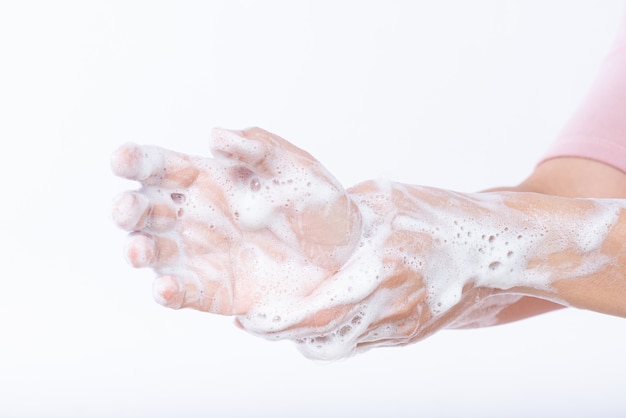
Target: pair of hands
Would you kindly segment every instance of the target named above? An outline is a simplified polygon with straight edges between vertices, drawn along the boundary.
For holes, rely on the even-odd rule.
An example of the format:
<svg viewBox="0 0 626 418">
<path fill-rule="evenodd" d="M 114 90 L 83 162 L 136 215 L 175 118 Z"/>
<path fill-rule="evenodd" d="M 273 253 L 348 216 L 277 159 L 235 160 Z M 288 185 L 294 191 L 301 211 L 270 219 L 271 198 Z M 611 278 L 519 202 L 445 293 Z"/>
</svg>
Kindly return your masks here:
<svg viewBox="0 0 626 418">
<path fill-rule="evenodd" d="M 214 130 L 211 143 L 213 158 L 192 157 L 159 148 L 127 144 L 116 151 L 111 159 L 114 174 L 141 183 L 140 190 L 123 193 L 113 204 L 113 218 L 119 226 L 131 233 L 125 254 L 134 267 L 150 267 L 159 274 L 153 286 L 155 299 L 163 305 L 174 308 L 190 308 L 214 313 L 237 316 L 238 323 L 248 331 L 270 338 L 287 338 L 297 341 L 307 355 L 320 358 L 340 357 L 352 353 L 359 346 L 403 344 L 424 337 L 459 317 L 458 309 L 450 309 L 443 315 L 434 315 L 430 308 L 422 274 L 435 247 L 432 236 L 419 231 L 408 236 L 404 231 L 392 231 L 387 216 L 405 201 L 374 182 L 366 182 L 348 191 L 312 156 L 275 135 L 257 128 L 243 131 Z M 444 202 L 447 195 L 439 190 L 421 189 L 417 197 L 424 201 Z M 410 207 L 413 216 L 421 217 L 419 206 Z M 476 293 L 466 292 L 466 299 L 476 302 Z"/>
</svg>

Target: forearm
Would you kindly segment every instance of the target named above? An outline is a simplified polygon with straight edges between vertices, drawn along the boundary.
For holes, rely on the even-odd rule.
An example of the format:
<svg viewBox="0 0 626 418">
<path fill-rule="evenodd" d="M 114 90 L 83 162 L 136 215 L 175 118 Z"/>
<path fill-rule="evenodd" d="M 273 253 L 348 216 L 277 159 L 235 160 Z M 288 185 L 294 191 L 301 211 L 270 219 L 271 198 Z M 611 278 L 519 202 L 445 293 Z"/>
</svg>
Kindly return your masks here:
<svg viewBox="0 0 626 418">
<path fill-rule="evenodd" d="M 290 339 L 298 342 L 307 355 L 324 360 L 347 356 L 360 347 L 406 344 L 425 337 L 442 328 L 492 325 L 525 313 L 516 309 L 526 301 L 553 300 L 563 304 L 626 316 L 623 247 L 626 230 L 625 200 L 580 200 L 520 192 L 465 194 L 388 182 L 367 181 L 347 191 L 312 156 L 264 130 L 254 129 L 240 132 L 215 130 L 211 149 L 219 159 L 186 156 L 156 147 L 123 146 L 112 156 L 113 170 L 120 176 L 143 183 L 139 191 L 126 193 L 114 203 L 114 220 L 131 232 L 127 249 L 128 260 L 136 267 L 151 267 L 156 271 L 155 296 L 160 303 L 173 308 L 189 308 L 237 316 L 237 323 L 248 331 L 272 339 Z M 626 185 L 626 175 L 618 171 L 611 184 Z M 538 182 L 524 182 L 533 191 L 546 192 Z M 566 173 L 590 173 L 584 170 L 570 170 Z M 555 176 L 546 176 L 553 187 Z"/>
<path fill-rule="evenodd" d="M 624 300 L 626 294 L 621 255 L 626 221 L 622 215 L 623 201 L 570 199 L 530 193 L 459 194 L 412 186 L 370 182 L 349 191 L 363 212 L 365 226 L 364 239 L 367 244 L 358 259 L 382 259 L 378 290 L 388 294 L 387 306 L 378 313 L 378 326 L 372 326 L 369 335 L 384 329 L 390 334 L 387 338 L 399 344 L 421 338 L 444 326 L 460 327 L 479 324 L 488 325 L 506 320 L 506 309 L 524 295 L 555 301 L 561 304 L 626 316 Z M 548 309 L 549 304 L 536 304 L 537 309 Z M 363 337 L 363 342 L 370 342 L 371 338 Z"/>
<path fill-rule="evenodd" d="M 532 251 L 524 256 L 524 275 L 529 276 L 539 275 L 545 277 L 547 286 L 539 286 L 523 283 L 518 289 L 524 294 L 553 300 L 565 305 L 622 316 L 626 316 L 625 269 L 623 252 L 626 235 L 626 202 L 622 200 L 596 199 L 576 199 L 524 193 L 512 193 L 505 195 L 505 204 L 519 213 L 529 217 L 528 225 L 540 226 L 541 232 Z"/>
<path fill-rule="evenodd" d="M 560 157 L 547 160 L 543 162 L 533 171 L 529 177 L 520 184 L 513 187 L 493 189 L 497 191 L 528 192 L 574 198 L 626 199 L 626 173 L 601 162 L 585 158 Z M 559 304 L 533 297 L 524 297 L 518 301 L 508 306 L 498 314 L 496 323 L 500 324 L 514 321 L 565 307 Z"/>
</svg>

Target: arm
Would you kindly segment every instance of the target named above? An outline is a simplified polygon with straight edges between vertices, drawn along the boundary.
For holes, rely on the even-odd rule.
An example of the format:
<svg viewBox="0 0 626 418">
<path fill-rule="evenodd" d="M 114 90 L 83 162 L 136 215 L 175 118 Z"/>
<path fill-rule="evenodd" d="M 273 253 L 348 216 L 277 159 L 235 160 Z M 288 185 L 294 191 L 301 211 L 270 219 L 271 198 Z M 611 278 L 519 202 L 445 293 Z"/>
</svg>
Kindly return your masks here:
<svg viewBox="0 0 626 418">
<path fill-rule="evenodd" d="M 242 326 L 252 332 L 298 341 L 303 352 L 312 357 L 332 358 L 375 346 L 403 345 L 425 338 L 440 329 L 494 325 L 512 317 L 512 312 L 524 317 L 551 306 L 573 306 L 626 317 L 626 285 L 623 249 L 626 236 L 626 201 L 575 199 L 525 192 L 502 192 L 467 194 L 397 183 L 369 181 L 348 190 L 349 195 L 359 209 L 363 222 L 360 242 L 352 256 L 331 279 L 325 282 L 315 293 L 325 301 L 311 309 L 315 314 L 295 326 L 279 330 L 260 327 L 253 314 L 239 319 Z"/>
<path fill-rule="evenodd" d="M 559 157 L 547 160 L 541 163 L 527 179 L 518 186 L 511 188 L 502 188 L 497 190 L 504 190 L 526 192 L 535 192 L 550 195 L 577 198 L 611 198 L 622 199 L 626 198 L 626 173 L 603 163 L 584 158 Z M 565 307 L 547 300 L 530 297 L 524 297 L 504 309 L 498 315 L 498 324 L 506 323 Z"/>
<path fill-rule="evenodd" d="M 428 336 L 439 329 L 493 324 L 501 321 L 502 313 L 526 296 L 622 315 L 623 280 L 620 262 L 624 230 L 621 201 L 584 200 L 521 192 L 503 192 L 466 194 L 396 183 L 368 181 L 346 191 L 312 156 L 280 138 L 259 129 L 238 132 L 216 131 L 211 145 L 217 158 L 192 157 L 153 147 L 123 146 L 112 158 L 113 170 L 119 175 L 142 183 L 140 190 L 123 194 L 114 202 L 113 215 L 119 226 L 131 232 L 126 256 L 134 267 L 151 267 L 159 274 L 154 286 L 156 300 L 171 308 L 188 308 L 235 316 L 239 325 L 250 332 L 271 339 L 289 339 L 297 342 L 307 356 L 324 359 L 338 358 L 372 346 L 406 344 Z M 595 285 L 595 293 L 586 290 Z"/>
<path fill-rule="evenodd" d="M 400 323 L 406 322 L 407 301 L 418 300 L 417 293 L 423 292 L 422 299 L 427 308 L 421 311 L 415 320 L 418 324 L 405 325 L 406 336 L 398 326 L 398 341 L 411 341 L 422 338 L 438 328 L 488 325 L 503 322 L 514 309 L 528 316 L 528 308 L 545 307 L 537 298 L 626 317 L 626 284 L 622 251 L 625 234 L 624 202 L 615 200 L 591 200 L 564 198 L 524 192 L 503 192 L 468 195 L 413 186 L 368 182 L 350 191 L 364 214 L 365 224 L 377 226 L 368 240 L 374 243 L 360 247 L 380 248 L 379 252 L 369 251 L 357 256 L 363 259 L 380 258 L 388 267 L 379 287 L 395 296 L 385 309 L 384 316 L 391 318 L 396 310 Z"/>
</svg>

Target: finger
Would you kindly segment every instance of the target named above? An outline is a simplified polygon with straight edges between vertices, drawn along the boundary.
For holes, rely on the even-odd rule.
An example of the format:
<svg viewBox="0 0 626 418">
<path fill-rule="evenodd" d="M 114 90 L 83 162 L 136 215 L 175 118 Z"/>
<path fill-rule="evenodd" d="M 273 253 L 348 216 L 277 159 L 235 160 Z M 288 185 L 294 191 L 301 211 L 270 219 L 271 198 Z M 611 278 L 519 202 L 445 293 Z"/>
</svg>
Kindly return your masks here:
<svg viewBox="0 0 626 418">
<path fill-rule="evenodd" d="M 172 228 L 180 214 L 182 214 L 181 208 L 174 208 L 175 197 L 172 197 L 170 203 L 160 197 L 149 199 L 144 193 L 130 192 L 126 192 L 117 197 L 113 202 L 112 215 L 114 222 L 120 227 L 128 231 L 138 231 L 143 230 L 155 232 L 163 232 Z M 172 193 L 171 195 L 177 197 L 179 194 Z"/>
<path fill-rule="evenodd" d="M 139 233 L 134 233 L 129 235 L 126 247 L 125 254 L 128 261 L 132 266 L 137 268 L 146 267 L 150 267 L 154 268 L 173 265 L 178 256 L 178 247 L 175 241 L 167 238 Z"/>
<path fill-rule="evenodd" d="M 130 143 L 122 146 L 114 152 L 111 158 L 111 167 L 113 172 L 120 177 L 138 181 L 148 185 L 159 185 L 166 188 L 186 188 L 197 178 L 199 172 L 192 160 L 189 156 L 170 151 L 159 147 L 145 146 Z"/>
<path fill-rule="evenodd" d="M 211 150 L 215 157 L 229 160 L 234 162 L 238 162 L 252 169 L 262 163 L 268 156 L 272 148 L 272 144 L 265 140 L 251 139 L 247 138 L 243 135 L 243 131 L 238 131 L 216 128 L 212 130 L 211 143 Z"/>
<path fill-rule="evenodd" d="M 231 314 L 231 308 L 230 297 L 224 298 L 224 286 L 215 281 L 201 281 L 194 277 L 188 277 L 184 275 L 175 276 L 167 274 L 161 276 L 156 279 L 153 285 L 153 296 L 156 302 L 164 306 L 174 309 L 189 308 L 202 311 L 224 314 Z"/>
<path fill-rule="evenodd" d="M 128 143 L 123 145 L 112 154 L 111 161 L 111 167 L 114 173 L 118 176 L 132 180 L 143 181 L 158 172 L 162 172 L 164 165 L 162 153 L 157 148 L 151 147 L 143 147 L 132 143 Z"/>
<path fill-rule="evenodd" d="M 115 198 L 112 205 L 112 217 L 115 223 L 122 229 L 129 231 L 140 229 L 144 224 L 150 210 L 150 203 L 146 196 L 142 194 L 133 192 L 126 192 Z"/>
<path fill-rule="evenodd" d="M 316 159 L 309 153 L 297 147 L 288 141 L 278 136 L 260 128 L 255 127 L 241 131 L 240 135 L 252 142 L 258 143 L 262 143 L 266 149 L 270 150 L 265 158 L 252 169 L 262 177 L 271 178 L 282 177 L 288 182 L 302 181 L 306 184 L 312 177 L 311 176 L 335 183 L 337 183 L 332 177 Z"/>
<path fill-rule="evenodd" d="M 303 167 L 307 169 L 318 162 L 311 155 L 278 136 L 260 128 L 251 128 L 241 131 L 232 131 L 217 128 L 213 132 L 211 147 L 214 155 L 242 165 L 259 175 L 263 177 L 276 177 L 293 171 Z"/>
<path fill-rule="evenodd" d="M 277 135 L 257 127 L 253 127 L 241 131 L 241 136 L 251 141 L 254 141 L 262 143 L 268 148 L 272 150 L 290 154 L 300 160 L 308 160 L 312 162 L 316 162 L 316 159 L 307 152 L 297 147 L 290 142 Z"/>
</svg>

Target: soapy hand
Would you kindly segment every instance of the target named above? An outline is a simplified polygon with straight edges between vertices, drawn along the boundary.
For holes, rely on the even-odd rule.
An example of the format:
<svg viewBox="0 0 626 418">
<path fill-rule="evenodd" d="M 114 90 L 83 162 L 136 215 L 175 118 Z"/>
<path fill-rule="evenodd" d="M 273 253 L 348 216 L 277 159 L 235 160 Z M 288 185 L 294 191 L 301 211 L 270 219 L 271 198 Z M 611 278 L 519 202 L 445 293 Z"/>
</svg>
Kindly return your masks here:
<svg viewBox="0 0 626 418">
<path fill-rule="evenodd" d="M 159 274 L 154 284 L 154 298 L 163 305 L 236 316 L 238 324 L 249 332 L 270 339 L 294 340 L 305 355 L 320 359 L 337 359 L 374 346 L 410 344 L 448 326 L 454 328 L 495 324 L 500 311 L 518 300 L 522 291 L 550 297 L 552 271 L 533 267 L 555 248 L 556 239 L 566 248 L 578 245 L 578 238 L 598 235 L 594 225 L 608 225 L 616 215 L 613 209 L 602 210 L 606 219 L 585 229 L 578 226 L 572 238 L 558 232 L 561 224 L 581 225 L 580 210 L 554 218 L 552 201 L 522 194 L 468 194 L 382 181 L 366 181 L 346 191 L 314 157 L 273 134 L 257 128 L 241 131 L 214 130 L 211 145 L 214 158 L 193 157 L 150 146 L 125 145 L 113 154 L 112 169 L 119 176 L 141 182 L 140 190 L 122 194 L 113 205 L 113 218 L 119 226 L 131 232 L 126 255 L 133 267 L 151 267 Z M 581 266 L 594 269 L 604 261 L 592 254 Z M 570 274 L 579 275 L 587 272 L 574 269 Z"/>
<path fill-rule="evenodd" d="M 271 339 L 293 339 L 304 354 L 317 359 L 337 359 L 371 347 L 410 344 L 441 329 L 483 326 L 500 323 L 500 314 L 524 295 L 623 315 L 623 299 L 613 287 L 601 287 L 621 263 L 624 201 L 565 199 L 530 193 L 488 193 L 468 194 L 385 181 L 366 181 L 346 191 L 312 156 L 271 133 L 256 128 L 240 132 L 214 130 L 211 146 L 214 158 L 193 157 L 154 147 L 125 145 L 113 154 L 112 167 L 117 175 L 141 182 L 141 189 L 121 195 L 113 205 L 113 217 L 119 226 L 131 232 L 126 256 L 134 267 L 151 267 L 159 274 L 154 285 L 155 300 L 174 309 L 183 307 L 235 316 L 239 325 L 251 333 Z"/>
<path fill-rule="evenodd" d="M 306 356 L 322 359 L 340 358 L 373 346 L 406 344 L 425 337 L 453 321 L 460 313 L 451 307 L 476 295 L 461 298 L 462 287 L 470 287 L 469 283 L 448 285 L 447 272 L 438 272 L 437 265 L 451 266 L 450 249 L 439 236 L 454 219 L 437 215 L 451 199 L 468 200 L 444 191 L 370 181 L 360 184 L 346 192 L 334 177 L 312 156 L 273 134 L 254 127 L 245 131 L 214 130 L 211 143 L 213 158 L 194 157 L 150 146 L 124 145 L 112 156 L 112 169 L 119 176 L 141 182 L 141 189 L 118 196 L 113 206 L 113 218 L 119 226 L 131 232 L 126 252 L 129 262 L 136 267 L 151 267 L 159 275 L 154 283 L 154 298 L 170 308 L 189 308 L 237 317 L 238 324 L 251 333 L 271 339 L 289 339 L 295 341 Z M 439 297 L 451 293 L 451 301 L 443 309 Z M 431 282 L 428 290 L 424 280 L 425 273 Z M 432 251 L 443 245 L 437 257 Z M 457 230 L 444 232 L 452 237 Z"/>
<path fill-rule="evenodd" d="M 253 309 L 257 319 L 266 321 L 272 329 L 286 328 L 311 316 L 303 311 L 302 302 L 345 263 L 358 243 L 361 232 L 361 214 L 341 186 L 312 156 L 275 135 L 257 128 L 243 131 L 214 130 L 211 143 L 214 158 L 193 157 L 155 147 L 127 144 L 116 151 L 112 158 L 112 169 L 116 175 L 142 183 L 140 190 L 123 193 L 113 204 L 113 218 L 119 226 L 131 232 L 126 252 L 129 262 L 136 267 L 152 267 L 158 275 L 154 285 L 154 298 L 163 305 L 174 308 L 188 308 L 228 315 L 249 315 Z M 262 310 L 272 306 L 272 314 Z M 289 318 L 290 311 L 300 313 Z"/>
</svg>

